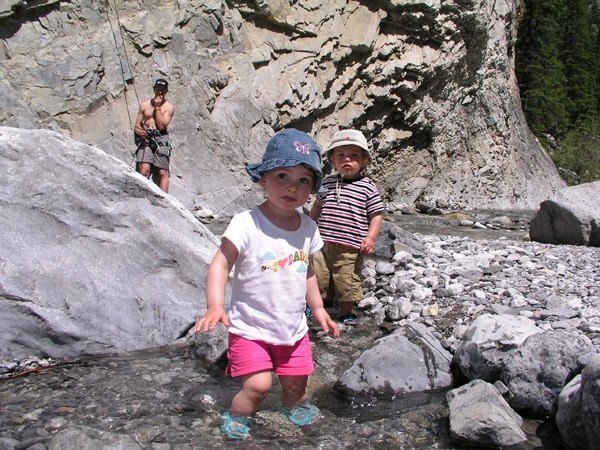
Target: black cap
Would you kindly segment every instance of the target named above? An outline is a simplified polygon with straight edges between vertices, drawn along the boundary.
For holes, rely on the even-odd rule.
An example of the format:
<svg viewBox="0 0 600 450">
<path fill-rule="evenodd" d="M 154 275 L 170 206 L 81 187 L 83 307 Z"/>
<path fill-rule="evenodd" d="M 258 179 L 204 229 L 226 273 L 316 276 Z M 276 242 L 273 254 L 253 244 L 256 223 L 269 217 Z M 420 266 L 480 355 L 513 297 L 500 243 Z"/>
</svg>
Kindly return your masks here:
<svg viewBox="0 0 600 450">
<path fill-rule="evenodd" d="M 158 79 L 155 81 L 154 88 L 155 89 L 163 89 L 166 91 L 168 91 L 168 82 L 164 79 Z"/>
</svg>

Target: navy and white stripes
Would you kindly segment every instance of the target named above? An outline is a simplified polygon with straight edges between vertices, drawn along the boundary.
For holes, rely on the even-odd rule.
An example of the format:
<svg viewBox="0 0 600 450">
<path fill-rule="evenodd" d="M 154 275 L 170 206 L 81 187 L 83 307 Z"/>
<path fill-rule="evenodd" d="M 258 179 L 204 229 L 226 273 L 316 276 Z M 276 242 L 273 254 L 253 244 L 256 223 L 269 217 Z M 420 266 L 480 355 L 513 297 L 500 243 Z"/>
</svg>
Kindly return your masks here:
<svg viewBox="0 0 600 450">
<path fill-rule="evenodd" d="M 384 211 L 384 206 L 376 186 L 370 178 L 364 177 L 353 180 L 344 179 L 340 174 L 327 176 L 323 181 L 322 188 L 327 191 L 316 196 L 322 207 L 318 222 L 320 234 L 325 242 L 331 242 L 357 249 L 360 249 L 362 241 L 367 234 L 371 215 Z"/>
</svg>

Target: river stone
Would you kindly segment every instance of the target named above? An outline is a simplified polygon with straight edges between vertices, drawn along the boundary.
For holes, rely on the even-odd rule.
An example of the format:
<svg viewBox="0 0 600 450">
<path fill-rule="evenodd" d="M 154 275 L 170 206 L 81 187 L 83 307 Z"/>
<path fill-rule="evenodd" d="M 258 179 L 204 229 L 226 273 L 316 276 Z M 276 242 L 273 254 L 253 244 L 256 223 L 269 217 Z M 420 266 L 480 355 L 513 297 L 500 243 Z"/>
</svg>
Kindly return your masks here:
<svg viewBox="0 0 600 450">
<path fill-rule="evenodd" d="M 504 360 L 522 344 L 526 338 L 541 331 L 533 321 L 524 317 L 505 314 L 496 315 L 482 314 L 471 324 L 455 354 L 454 359 L 463 374 L 469 379 L 480 379 L 491 382 L 498 381 Z"/>
<path fill-rule="evenodd" d="M 63 450 L 67 449 L 90 450 L 96 450 L 99 448 L 110 448 L 122 450 L 142 450 L 144 447 L 137 442 L 130 436 L 126 434 L 116 433 L 106 433 L 87 426 L 69 426 L 68 428 L 58 431 L 56 435 L 52 437 L 47 446 L 48 450 Z"/>
<path fill-rule="evenodd" d="M 343 373 L 335 385 L 335 390 L 347 397 L 373 395 L 389 398 L 410 393 L 419 393 L 436 391 L 452 386 L 453 380 L 450 367 L 451 354 L 442 347 L 439 341 L 426 326 L 418 323 L 408 323 L 391 334 L 383 337 L 376 341 L 372 347 L 365 351 L 356 359 L 351 368 Z"/>
<path fill-rule="evenodd" d="M 580 450 L 597 450 L 600 439 L 600 354 L 595 354 L 589 361 L 581 374 L 575 377 L 562 391 L 559 396 L 556 417 L 556 423 L 562 437 L 568 443 L 570 448 Z"/>
<path fill-rule="evenodd" d="M 450 431 L 454 441 L 472 446 L 479 445 L 494 448 L 502 448 L 525 443 L 527 439 L 521 427 L 523 421 L 520 416 L 513 411 L 494 386 L 481 380 L 474 380 L 466 385 L 448 392 L 447 397 L 450 414 Z"/>
<path fill-rule="evenodd" d="M 582 370 L 583 366 L 579 361 L 580 356 L 594 351 L 594 344 L 584 334 L 557 330 L 550 330 L 542 333 L 534 334 L 528 337 L 519 348 L 506 359 L 500 378 L 513 394 L 509 402 L 512 407 L 526 417 L 544 419 L 553 415 L 556 411 L 558 396 L 566 383 Z"/>
</svg>

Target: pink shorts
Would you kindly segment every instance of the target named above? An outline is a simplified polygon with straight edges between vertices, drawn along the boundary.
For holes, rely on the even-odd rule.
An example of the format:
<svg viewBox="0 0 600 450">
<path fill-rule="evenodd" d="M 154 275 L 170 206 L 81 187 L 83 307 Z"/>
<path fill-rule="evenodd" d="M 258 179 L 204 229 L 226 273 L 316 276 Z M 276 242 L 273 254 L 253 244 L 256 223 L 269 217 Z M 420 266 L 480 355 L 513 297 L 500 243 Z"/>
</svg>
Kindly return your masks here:
<svg viewBox="0 0 600 450">
<path fill-rule="evenodd" d="M 291 376 L 301 376 L 311 374 L 314 370 L 314 365 L 312 357 L 312 351 L 308 334 L 291 346 L 268 344 L 262 341 L 254 341 L 229 333 L 228 342 L 229 342 L 227 354 L 228 360 L 227 374 L 236 377 L 267 370 L 272 370 L 276 375 Z"/>
</svg>

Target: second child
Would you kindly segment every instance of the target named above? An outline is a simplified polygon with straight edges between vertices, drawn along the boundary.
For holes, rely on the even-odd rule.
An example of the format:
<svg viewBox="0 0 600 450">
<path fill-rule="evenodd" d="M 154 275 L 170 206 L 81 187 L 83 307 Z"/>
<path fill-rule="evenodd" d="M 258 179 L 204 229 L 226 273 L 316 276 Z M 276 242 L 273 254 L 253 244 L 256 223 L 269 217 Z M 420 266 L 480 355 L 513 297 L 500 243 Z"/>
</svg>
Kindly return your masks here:
<svg viewBox="0 0 600 450">
<path fill-rule="evenodd" d="M 374 244 L 380 230 L 383 219 L 384 206 L 377 188 L 371 179 L 363 174 L 372 160 L 367 141 L 363 133 L 357 130 L 343 130 L 335 133 L 331 143 L 324 155 L 335 169 L 334 174 L 326 176 L 309 214 L 317 223 L 324 242 L 323 248 L 313 256 L 311 261 L 316 274 L 321 295 L 324 301 L 332 301 L 329 295 L 333 294 L 340 301 L 340 323 L 351 326 L 357 325 L 357 316 L 352 312 L 354 304 L 363 298 L 361 269 L 363 264 L 363 256 L 374 253 Z"/>
</svg>

